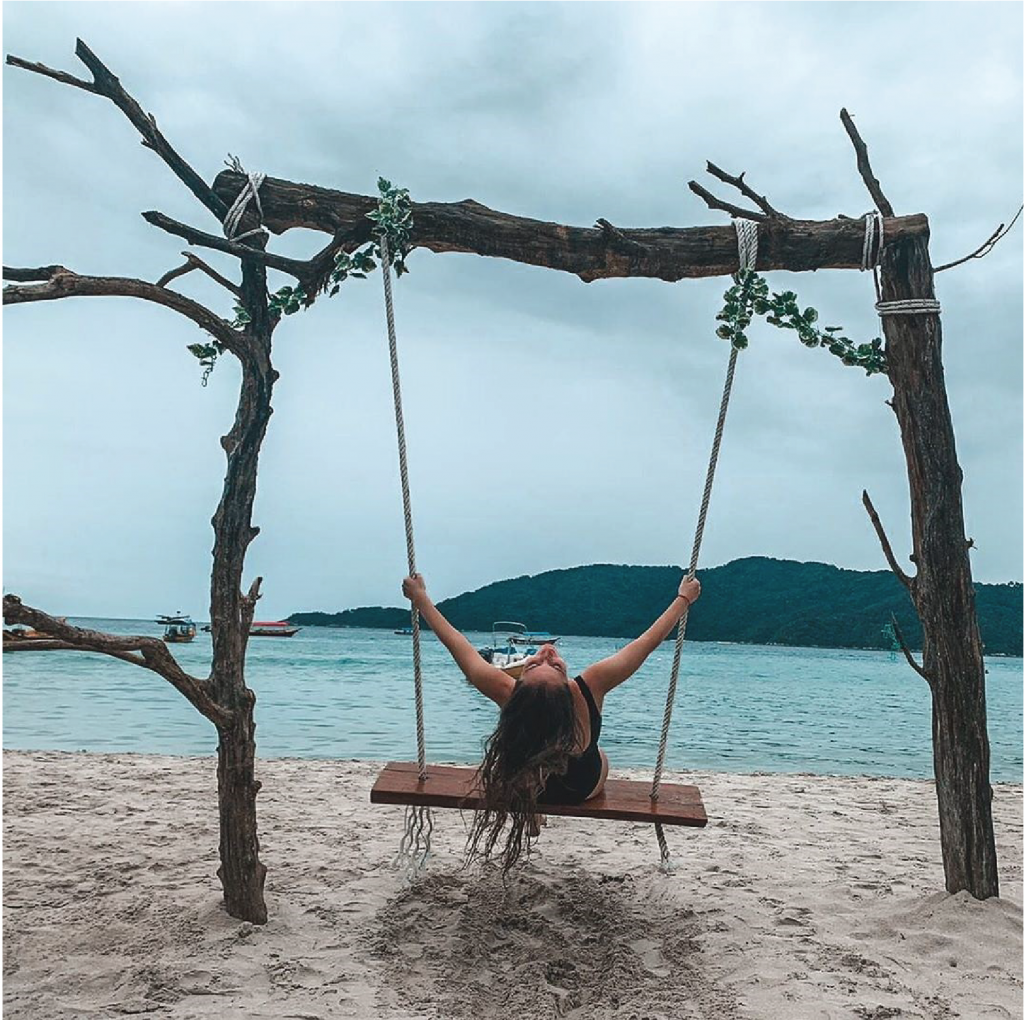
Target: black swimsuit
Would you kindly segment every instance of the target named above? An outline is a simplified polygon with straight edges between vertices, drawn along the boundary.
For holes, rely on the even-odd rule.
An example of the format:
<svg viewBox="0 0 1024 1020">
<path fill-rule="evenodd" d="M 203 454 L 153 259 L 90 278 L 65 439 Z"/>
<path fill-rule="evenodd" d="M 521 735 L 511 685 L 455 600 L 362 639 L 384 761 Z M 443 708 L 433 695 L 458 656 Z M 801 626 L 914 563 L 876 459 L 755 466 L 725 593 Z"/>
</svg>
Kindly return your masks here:
<svg viewBox="0 0 1024 1020">
<path fill-rule="evenodd" d="M 549 777 L 543 791 L 538 799 L 539 803 L 580 804 L 588 798 L 600 780 L 602 769 L 602 760 L 598 745 L 602 720 L 593 696 L 582 677 L 576 677 L 575 681 L 588 705 L 590 721 L 590 741 L 586 749 L 579 755 L 570 757 L 567 771 L 563 774 Z"/>
</svg>

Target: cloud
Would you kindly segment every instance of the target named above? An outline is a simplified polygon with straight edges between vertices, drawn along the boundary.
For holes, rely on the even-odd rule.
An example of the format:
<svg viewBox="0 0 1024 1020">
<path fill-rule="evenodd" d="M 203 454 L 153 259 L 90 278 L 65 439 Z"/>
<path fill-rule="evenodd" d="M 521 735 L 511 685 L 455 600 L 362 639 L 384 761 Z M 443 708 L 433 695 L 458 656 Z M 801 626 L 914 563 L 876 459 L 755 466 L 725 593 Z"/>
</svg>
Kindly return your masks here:
<svg viewBox="0 0 1024 1020">
<path fill-rule="evenodd" d="M 228 152 L 273 175 L 368 193 L 381 172 L 426 200 L 474 199 L 512 213 L 588 226 L 600 215 L 622 226 L 722 222 L 685 188 L 709 159 L 748 178 L 782 210 L 806 218 L 861 214 L 869 204 L 837 115 L 847 105 L 868 141 L 875 169 L 898 210 L 929 213 L 936 264 L 966 254 L 1017 208 L 1021 176 L 1021 10 L 1017 5 L 727 4 L 141 4 L 13 2 L 3 8 L 7 52 L 75 71 L 74 36 L 84 37 L 200 171 L 212 178 Z M 725 281 L 581 281 L 508 261 L 416 252 L 398 290 L 398 318 L 421 564 L 441 596 L 498 578 L 583 562 L 681 562 L 686 557 L 728 349 L 712 333 Z M 163 309 L 85 301 L 5 310 L 5 583 L 61 612 L 150 615 L 173 607 L 206 612 L 212 514 L 224 469 L 218 438 L 230 425 L 237 377 L 225 362 L 204 390 L 186 346 L 196 329 Z M 283 324 L 276 337 L 276 411 L 264 449 L 249 571 L 266 575 L 264 613 L 395 601 L 404 558 L 379 281 L 371 278 Z M 868 486 L 899 549 L 909 550 L 907 480 L 886 386 L 762 326 L 741 361 L 705 549 L 709 564 L 756 553 L 879 569 L 882 559 L 858 498 Z M 151 207 L 211 230 L 211 220 L 107 102 L 13 68 L 5 69 L 4 256 L 9 265 L 63 262 L 79 270 L 156 277 L 178 262 L 182 243 L 149 227 L 138 214 Z M 986 259 L 941 275 L 946 369 L 979 579 L 1021 577 L 1021 249 L 1018 232 Z M 877 335 L 870 280 L 856 273 L 771 274 L 857 338 Z M 181 286 L 228 315 L 230 296 L 190 277 Z M 324 242 L 299 233 L 274 240 L 276 250 L 299 256 Z"/>
</svg>

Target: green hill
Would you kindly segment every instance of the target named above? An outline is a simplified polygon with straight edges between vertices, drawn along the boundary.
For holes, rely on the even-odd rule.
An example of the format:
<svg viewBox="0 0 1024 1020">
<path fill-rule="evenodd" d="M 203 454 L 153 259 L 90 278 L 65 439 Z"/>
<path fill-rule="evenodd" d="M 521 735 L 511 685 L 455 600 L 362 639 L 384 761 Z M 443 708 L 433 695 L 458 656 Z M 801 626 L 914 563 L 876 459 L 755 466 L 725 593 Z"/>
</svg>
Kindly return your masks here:
<svg viewBox="0 0 1024 1020">
<path fill-rule="evenodd" d="M 829 647 L 889 648 L 883 629 L 894 612 L 910 647 L 920 648 L 921 630 L 907 593 L 889 571 L 861 572 L 828 565 L 751 557 L 700 572 L 704 592 L 688 623 L 687 636 L 691 640 Z M 437 603 L 442 612 L 460 630 L 488 631 L 495 620 L 517 620 L 552 633 L 626 638 L 640 634 L 663 610 L 674 594 L 683 570 L 678 567 L 593 565 L 546 572 L 497 582 Z M 976 600 L 982 636 L 988 654 L 1022 655 L 1022 584 L 976 584 Z M 407 608 L 366 607 L 335 613 L 294 613 L 289 620 L 305 626 L 372 627 L 395 629 L 409 625 Z"/>
</svg>

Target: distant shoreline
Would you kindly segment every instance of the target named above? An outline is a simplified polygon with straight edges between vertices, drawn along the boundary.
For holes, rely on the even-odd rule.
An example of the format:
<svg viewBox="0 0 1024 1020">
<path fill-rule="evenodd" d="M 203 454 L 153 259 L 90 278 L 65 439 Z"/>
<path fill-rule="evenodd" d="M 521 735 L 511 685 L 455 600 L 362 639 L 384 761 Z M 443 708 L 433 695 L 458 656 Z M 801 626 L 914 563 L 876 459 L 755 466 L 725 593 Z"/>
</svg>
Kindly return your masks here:
<svg viewBox="0 0 1024 1020">
<path fill-rule="evenodd" d="M 827 564 L 749 557 L 700 572 L 704 591 L 688 622 L 687 639 L 698 642 L 729 642 L 742 645 L 900 651 L 895 635 L 894 619 L 911 650 L 920 651 L 923 634 L 909 594 L 890 571 L 851 571 Z M 438 602 L 438 607 L 460 631 L 488 632 L 496 620 L 516 620 L 554 634 L 629 640 L 644 631 L 673 597 L 682 573 L 681 567 L 595 564 L 504 580 Z M 1024 653 L 1024 585 L 1014 582 L 1003 584 L 975 584 L 975 600 L 982 640 L 988 656 L 1021 657 Z M 360 627 L 394 631 L 409 626 L 409 608 L 374 606 L 333 612 L 293 612 L 288 619 L 298 626 Z"/>
<path fill-rule="evenodd" d="M 892 654 L 892 649 L 858 645 L 820 645 L 713 639 L 701 639 L 687 635 L 687 641 L 700 644 L 731 645 L 747 647 L 772 647 L 792 649 L 851 651 L 868 651 Z M 385 625 L 377 625 L 342 623 L 304 623 L 298 624 L 304 628 L 327 630 L 369 630 L 392 631 L 395 629 Z M 584 639 L 605 639 L 621 641 L 629 641 L 638 635 L 574 634 L 565 633 L 557 636 L 563 639 L 579 638 Z M 1005 659 L 1024 658 L 1021 654 L 998 652 L 984 652 L 984 657 Z M 432 631 L 421 623 L 421 634 L 433 636 Z M 471 630 L 467 628 L 467 632 L 483 634 L 488 633 L 487 629 Z M 671 643 L 675 637 L 668 637 L 664 643 Z M 920 648 L 911 646 L 911 651 L 920 651 Z M 290 621 L 299 622 L 289 616 Z M 395 634 L 396 637 L 410 636 Z M 306 614 L 294 614 L 300 616 Z M 403 610 L 394 611 L 408 612 Z"/>
</svg>

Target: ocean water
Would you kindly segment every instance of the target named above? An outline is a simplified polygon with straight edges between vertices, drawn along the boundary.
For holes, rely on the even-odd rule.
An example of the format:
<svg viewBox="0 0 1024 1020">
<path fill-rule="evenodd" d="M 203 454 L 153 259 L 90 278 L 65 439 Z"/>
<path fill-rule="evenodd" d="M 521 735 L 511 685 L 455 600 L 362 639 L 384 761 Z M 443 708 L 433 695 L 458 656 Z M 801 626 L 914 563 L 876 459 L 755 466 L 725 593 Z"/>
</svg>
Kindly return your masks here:
<svg viewBox="0 0 1024 1020">
<path fill-rule="evenodd" d="M 684 649 L 666 768 L 885 776 L 927 778 L 932 775 L 930 701 L 926 683 L 899 657 L 872 651 L 772 647 L 688 642 Z M 414 759 L 416 751 L 410 638 L 379 630 L 306 628 L 292 638 L 253 638 L 249 644 L 248 679 L 257 696 L 258 753 L 261 757 Z M 216 747 L 215 730 L 166 681 L 149 671 L 102 656 L 75 652 L 22 652 L 3 655 L 3 747 L 10 748 L 211 755 Z M 423 635 L 427 759 L 475 763 L 496 718 L 496 708 L 466 684 L 441 644 L 430 634 Z M 614 767 L 654 768 L 673 647 L 669 641 L 651 656 L 640 672 L 606 698 L 601 742 Z M 987 662 L 987 698 L 994 781 L 1022 782 L 1022 659 L 993 658 Z M 565 636 L 559 646 L 574 673 L 622 646 L 622 640 Z M 172 646 L 184 669 L 205 677 L 210 663 L 210 637 L 201 632 L 192 644 Z M 83 620 L 74 622 L 115 633 L 160 635 L 162 629 L 147 621 Z M 490 634 L 468 635 L 477 645 L 489 643 Z"/>
</svg>

